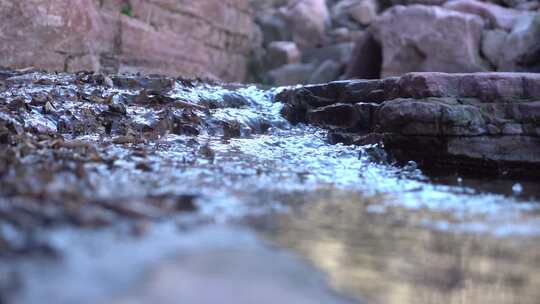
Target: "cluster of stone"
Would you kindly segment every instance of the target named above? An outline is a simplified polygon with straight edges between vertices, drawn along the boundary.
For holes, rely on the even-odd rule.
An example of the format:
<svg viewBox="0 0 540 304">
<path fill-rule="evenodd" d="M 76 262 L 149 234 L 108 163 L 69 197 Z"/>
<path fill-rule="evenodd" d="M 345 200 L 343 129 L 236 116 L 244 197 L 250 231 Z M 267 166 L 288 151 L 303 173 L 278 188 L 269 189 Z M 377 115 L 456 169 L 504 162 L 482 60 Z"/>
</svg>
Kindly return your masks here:
<svg viewBox="0 0 540 304">
<path fill-rule="evenodd" d="M 257 14 L 256 21 L 262 32 L 263 48 L 257 52 L 253 73 L 257 80 L 276 85 L 319 83 L 348 78 L 374 79 L 391 76 L 398 76 L 410 72 L 431 72 L 464 73 L 495 71 L 540 72 L 540 17 L 538 1 L 515 0 L 494 1 L 458 0 L 290 0 L 264 2 L 269 4 L 256 8 Z"/>
<path fill-rule="evenodd" d="M 332 81 L 344 75 L 352 54 L 355 42 L 361 35 L 363 31 L 375 18 L 379 10 L 379 3 L 375 0 L 353 0 L 329 1 L 325 0 L 281 1 L 260 1 L 254 0 L 256 14 L 255 21 L 259 26 L 262 43 L 262 48 L 256 50 L 252 72 L 255 81 L 276 85 L 283 85 L 303 83 L 318 83 Z"/>
<path fill-rule="evenodd" d="M 339 81 L 318 85 L 311 85 L 284 90 L 275 98 L 284 103 L 283 113 L 291 122 L 316 124 L 330 129 L 330 139 L 335 142 L 360 145 L 380 144 L 399 162 L 414 160 L 427 170 L 448 170 L 466 173 L 540 177 L 540 74 L 526 73 L 491 73 L 453 74 L 433 73 L 410 73 L 400 77 L 391 77 L 379 80 L 361 80 Z"/>
</svg>

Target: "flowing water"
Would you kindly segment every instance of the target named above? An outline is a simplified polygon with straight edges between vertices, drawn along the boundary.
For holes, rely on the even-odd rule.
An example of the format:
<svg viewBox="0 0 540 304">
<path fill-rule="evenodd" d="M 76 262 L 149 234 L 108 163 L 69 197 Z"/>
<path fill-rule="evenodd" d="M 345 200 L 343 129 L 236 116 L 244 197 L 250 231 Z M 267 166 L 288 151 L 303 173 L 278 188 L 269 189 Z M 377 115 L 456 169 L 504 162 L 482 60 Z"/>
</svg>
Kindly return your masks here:
<svg viewBox="0 0 540 304">
<path fill-rule="evenodd" d="M 454 176 L 434 179 L 423 175 L 414 162 L 402 167 L 395 166 L 379 147 L 359 147 L 327 144 L 325 130 L 305 125 L 292 126 L 279 115 L 282 104 L 272 101 L 275 91 L 262 91 L 254 87 L 245 87 L 231 91 L 227 88 L 207 86 L 190 90 L 176 88 L 171 97 L 198 103 L 212 100 L 218 103 L 205 118 L 209 130 L 194 136 L 169 134 L 145 146 L 151 152 L 143 159 L 153 169 L 148 172 L 137 170 L 126 146 L 113 146 L 109 152 L 120 156 L 115 170 L 97 169 L 92 181 L 100 195 L 114 197 L 115 193 L 128 192 L 133 197 L 159 193 L 189 194 L 196 197 L 197 212 L 172 215 L 157 221 L 145 222 L 134 234 L 132 227 L 121 223 L 101 229 L 80 229 L 67 225 L 44 229 L 40 235 L 60 256 L 34 256 L 21 258 L 5 266 L 4 276 L 13 275 L 6 290 L 13 290 L 14 303 L 85 303 L 475 303 L 538 303 L 540 296 L 540 207 L 538 196 L 540 183 L 493 180 L 475 180 Z M 227 136 L 211 128 L 224 122 L 240 127 L 237 136 Z M 140 113 L 142 123 L 152 115 Z M 195 150 L 206 157 L 193 157 Z M 243 102 L 229 102 L 232 97 Z"/>
</svg>

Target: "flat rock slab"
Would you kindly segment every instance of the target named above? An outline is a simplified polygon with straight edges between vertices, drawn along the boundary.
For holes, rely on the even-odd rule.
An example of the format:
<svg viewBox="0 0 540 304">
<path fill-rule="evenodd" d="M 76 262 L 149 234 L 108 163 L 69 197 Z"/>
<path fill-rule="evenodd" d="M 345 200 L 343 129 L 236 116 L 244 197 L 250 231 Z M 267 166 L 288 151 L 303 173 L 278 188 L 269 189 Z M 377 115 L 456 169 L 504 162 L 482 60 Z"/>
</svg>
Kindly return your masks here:
<svg viewBox="0 0 540 304">
<path fill-rule="evenodd" d="M 399 161 L 415 160 L 428 169 L 441 169 L 479 174 L 512 175 L 527 177 L 540 176 L 540 94 L 540 75 L 529 73 L 483 73 L 461 74 L 431 73 L 411 73 L 403 76 L 376 80 L 350 80 L 286 89 L 275 98 L 285 103 L 282 113 L 292 122 L 316 124 L 330 129 L 335 140 L 362 145 L 380 143 Z"/>
</svg>

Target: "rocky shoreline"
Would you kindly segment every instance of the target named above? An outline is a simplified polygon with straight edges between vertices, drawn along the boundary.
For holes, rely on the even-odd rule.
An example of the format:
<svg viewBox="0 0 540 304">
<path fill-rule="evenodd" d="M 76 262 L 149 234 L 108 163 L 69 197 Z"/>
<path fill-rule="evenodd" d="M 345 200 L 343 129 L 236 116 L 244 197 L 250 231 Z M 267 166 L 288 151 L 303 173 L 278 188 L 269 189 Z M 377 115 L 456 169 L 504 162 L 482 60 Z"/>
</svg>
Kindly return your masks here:
<svg viewBox="0 0 540 304">
<path fill-rule="evenodd" d="M 471 175 L 534 178 L 540 176 L 540 75 L 528 73 L 484 73 L 462 74 L 430 73 L 411 73 L 400 77 L 394 77 L 378 80 L 356 80 L 338 81 L 325 84 L 289 88 L 280 93 L 275 99 L 286 104 L 282 112 L 291 122 L 315 124 L 330 129 L 330 141 L 359 145 L 380 144 L 393 158 L 402 163 L 414 160 L 425 170 L 436 172 L 458 172 Z"/>
<path fill-rule="evenodd" d="M 212 165 L 214 152 L 197 135 L 211 134 L 223 139 L 241 135 L 239 123 L 212 116 L 211 110 L 229 107 L 242 107 L 248 100 L 222 87 L 203 81 L 162 76 L 112 75 L 95 74 L 91 72 L 67 73 L 49 73 L 40 71 L 0 69 L 0 185 L 0 252 L 0 256 L 52 251 L 38 236 L 43 227 L 52 227 L 65 224 L 85 228 L 106 227 L 126 220 L 135 232 L 143 230 L 146 222 L 198 209 L 194 202 L 197 195 L 189 191 L 168 191 L 156 193 L 151 181 L 157 182 L 162 178 L 159 163 L 174 164 L 181 171 L 194 167 L 196 162 Z M 159 155 L 164 151 L 172 153 L 174 157 Z M 174 149 L 179 142 L 180 149 Z"/>
<path fill-rule="evenodd" d="M 190 303 L 200 303 L 200 289 L 232 303 L 254 303 L 254 299 L 240 299 L 222 286 L 253 291 L 251 295 L 269 302 L 322 303 L 382 302 L 395 290 L 410 290 L 411 296 L 422 292 L 432 299 L 470 294 L 471 302 L 485 302 L 500 295 L 487 296 L 496 282 L 508 282 L 500 294 L 511 295 L 522 303 L 536 303 L 538 275 L 530 270 L 538 268 L 538 182 L 492 178 L 479 184 L 465 176 L 459 184 L 430 178 L 412 164 L 402 168 L 385 162 L 385 151 L 365 145 L 383 143 L 393 157 L 441 166 L 487 172 L 492 163 L 519 176 L 538 174 L 538 118 L 539 76 L 531 74 L 415 74 L 380 80 L 350 80 L 317 85 L 263 91 L 252 86 L 219 84 L 164 76 L 106 75 L 89 72 L 67 73 L 4 69 L 0 71 L 0 303 L 39 303 L 45 296 L 55 303 L 133 303 L 176 303 L 179 297 Z M 282 255 L 281 248 L 300 254 L 330 279 L 313 285 L 317 272 Z M 315 123 L 327 129 L 306 125 L 292 126 L 281 114 L 293 122 Z M 333 142 L 355 143 L 364 147 L 329 144 L 326 135 Z M 473 153 L 485 153 L 491 160 L 479 160 Z M 397 303 L 418 303 L 416 295 Z M 328 258 L 341 264 L 326 269 Z M 270 281 L 281 290 L 267 289 Z M 397 265 L 406 261 L 397 269 L 379 265 Z M 457 148 L 467 154 L 461 160 Z"/>
</svg>

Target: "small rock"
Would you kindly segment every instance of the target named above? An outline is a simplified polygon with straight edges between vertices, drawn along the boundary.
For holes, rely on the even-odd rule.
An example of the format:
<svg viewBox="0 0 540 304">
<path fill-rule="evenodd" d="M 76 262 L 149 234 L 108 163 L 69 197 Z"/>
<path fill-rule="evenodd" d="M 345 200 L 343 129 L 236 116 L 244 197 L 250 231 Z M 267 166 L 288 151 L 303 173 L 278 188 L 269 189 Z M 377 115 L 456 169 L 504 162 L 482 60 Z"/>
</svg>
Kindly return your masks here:
<svg viewBox="0 0 540 304">
<path fill-rule="evenodd" d="M 302 84 L 308 83 L 309 79 L 314 71 L 315 70 L 315 66 L 311 64 L 289 64 L 276 69 L 272 70 L 268 73 L 269 79 L 272 84 L 279 86 L 291 85 Z"/>
<path fill-rule="evenodd" d="M 344 0 L 337 3 L 332 9 L 332 17 L 335 23 L 349 28 L 353 28 L 356 26 L 351 25 L 351 21 L 364 26 L 369 25 L 376 18 L 378 10 L 378 4 L 376 0 Z"/>
<path fill-rule="evenodd" d="M 382 77 L 398 76 L 408 72 L 432 71 L 453 73 L 478 72 L 489 70 L 479 56 L 480 39 L 485 22 L 478 16 L 433 6 L 412 5 L 410 6 L 395 6 L 385 11 L 371 27 L 375 40 L 381 43 L 383 52 Z M 355 56 L 362 56 L 362 53 L 355 53 Z"/>
<path fill-rule="evenodd" d="M 239 123 L 237 122 L 224 122 L 223 125 L 223 135 L 225 139 L 236 138 L 241 137 L 241 127 Z"/>
<path fill-rule="evenodd" d="M 301 55 L 300 51 L 297 46 L 296 43 L 288 41 L 274 41 L 268 46 L 266 62 L 267 62 L 267 67 L 270 69 L 276 68 L 288 64 L 295 63 L 299 63 Z"/>
<path fill-rule="evenodd" d="M 208 143 L 201 147 L 199 151 L 203 156 L 204 157 L 212 161 L 213 161 L 215 157 L 215 153 Z"/>
<path fill-rule="evenodd" d="M 349 14 L 352 18 L 358 22 L 363 25 L 368 25 L 372 23 L 376 19 L 378 11 L 378 2 L 375 0 L 362 0 L 356 2 L 360 2 L 351 7 Z"/>
<path fill-rule="evenodd" d="M 259 25 L 263 38 L 263 45 L 268 46 L 271 42 L 276 41 L 285 41 L 292 40 L 292 36 L 290 32 L 286 22 L 282 16 L 274 11 L 269 11 L 258 15 L 254 21 Z"/>
<path fill-rule="evenodd" d="M 110 77 L 106 76 L 104 76 L 103 81 L 104 85 L 110 88 L 114 87 L 114 83 L 112 79 Z"/>
<path fill-rule="evenodd" d="M 112 113 L 118 113 L 116 114 L 126 115 L 127 113 L 126 107 L 124 104 L 120 103 L 113 103 L 108 106 L 108 110 Z"/>
<path fill-rule="evenodd" d="M 302 54 L 302 62 L 306 63 L 310 63 L 319 64 L 327 60 L 332 60 L 339 63 L 344 64 L 349 63 L 354 47 L 354 43 L 341 43 L 333 45 L 322 47 L 305 49 Z"/>
<path fill-rule="evenodd" d="M 184 194 L 186 195 L 181 195 L 177 197 L 176 201 L 175 208 L 177 211 L 186 212 L 192 212 L 197 210 L 197 207 L 195 203 L 195 199 L 198 197 L 196 195 Z"/>
</svg>

